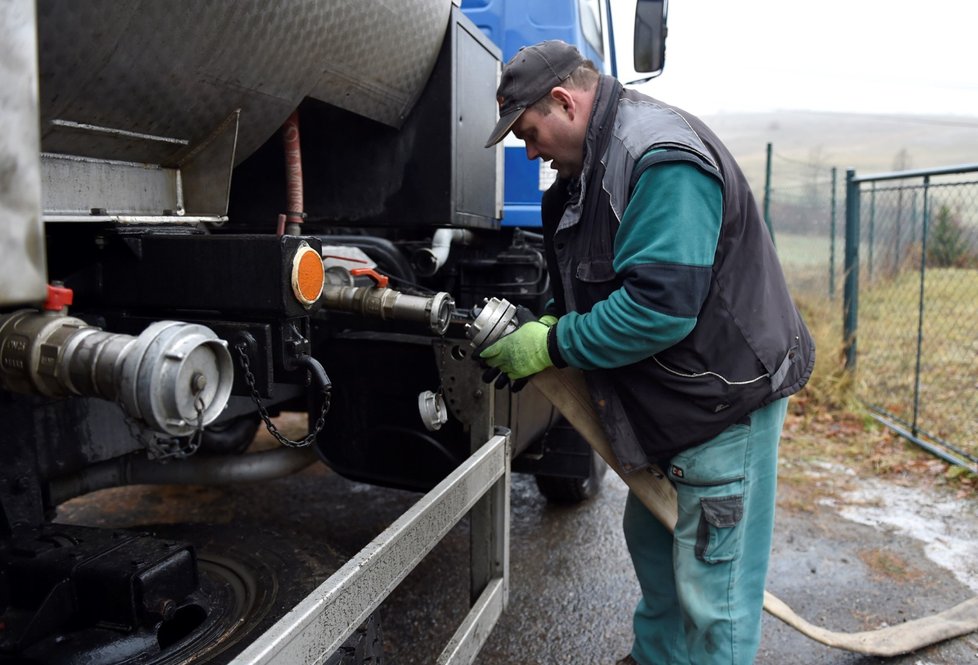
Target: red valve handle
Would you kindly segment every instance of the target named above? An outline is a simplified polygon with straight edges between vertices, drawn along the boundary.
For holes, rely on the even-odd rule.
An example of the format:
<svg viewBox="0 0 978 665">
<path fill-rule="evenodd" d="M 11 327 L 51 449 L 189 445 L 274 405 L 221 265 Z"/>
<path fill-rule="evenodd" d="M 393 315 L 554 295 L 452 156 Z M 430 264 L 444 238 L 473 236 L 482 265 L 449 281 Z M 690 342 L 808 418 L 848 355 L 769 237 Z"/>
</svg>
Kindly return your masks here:
<svg viewBox="0 0 978 665">
<path fill-rule="evenodd" d="M 349 271 L 351 275 L 355 277 L 360 276 L 367 276 L 373 279 L 378 287 L 383 288 L 387 288 L 389 281 L 389 277 L 379 273 L 372 268 L 354 268 Z"/>
<path fill-rule="evenodd" d="M 73 303 L 73 293 L 72 289 L 61 286 L 54 286 L 49 284 L 47 287 L 47 298 L 42 308 L 47 311 L 60 311 Z"/>
</svg>

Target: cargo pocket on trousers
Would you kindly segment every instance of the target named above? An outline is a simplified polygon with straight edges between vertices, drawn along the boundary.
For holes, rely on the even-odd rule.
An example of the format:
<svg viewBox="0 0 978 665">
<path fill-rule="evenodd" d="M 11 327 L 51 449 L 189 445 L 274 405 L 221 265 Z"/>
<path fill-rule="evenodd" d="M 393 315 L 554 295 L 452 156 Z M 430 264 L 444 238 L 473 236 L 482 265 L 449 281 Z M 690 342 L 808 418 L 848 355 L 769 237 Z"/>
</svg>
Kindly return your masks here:
<svg viewBox="0 0 978 665">
<path fill-rule="evenodd" d="M 740 531 L 737 527 L 741 520 L 744 512 L 743 495 L 734 495 L 719 497 L 704 497 L 700 499 L 701 514 L 696 538 L 695 553 L 697 559 L 710 564 L 730 561 L 735 558 L 739 549 Z"/>
</svg>

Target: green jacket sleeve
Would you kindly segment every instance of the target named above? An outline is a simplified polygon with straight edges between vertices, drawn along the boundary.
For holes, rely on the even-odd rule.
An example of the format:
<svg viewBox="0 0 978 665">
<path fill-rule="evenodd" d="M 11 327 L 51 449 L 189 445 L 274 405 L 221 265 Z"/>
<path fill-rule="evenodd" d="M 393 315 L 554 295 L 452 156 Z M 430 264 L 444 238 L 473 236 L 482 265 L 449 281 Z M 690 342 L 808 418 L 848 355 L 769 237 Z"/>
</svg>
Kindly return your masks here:
<svg viewBox="0 0 978 665">
<path fill-rule="evenodd" d="M 722 189 L 719 180 L 688 161 L 661 161 L 647 168 L 640 177 L 625 210 L 615 241 L 614 269 L 623 282 L 608 298 L 595 304 L 588 313 L 571 312 L 560 318 L 555 335 L 557 348 L 564 363 L 583 369 L 615 368 L 643 360 L 681 341 L 695 326 L 698 314 L 709 290 L 722 217 Z"/>
</svg>

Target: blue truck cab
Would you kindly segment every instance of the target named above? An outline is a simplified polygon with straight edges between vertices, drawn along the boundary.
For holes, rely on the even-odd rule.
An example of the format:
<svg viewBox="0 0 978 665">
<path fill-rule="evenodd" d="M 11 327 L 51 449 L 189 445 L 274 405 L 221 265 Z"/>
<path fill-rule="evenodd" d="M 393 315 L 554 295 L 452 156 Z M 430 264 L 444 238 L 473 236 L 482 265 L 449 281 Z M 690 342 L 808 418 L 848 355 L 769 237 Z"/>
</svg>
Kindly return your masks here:
<svg viewBox="0 0 978 665">
<path fill-rule="evenodd" d="M 574 45 L 604 73 L 614 76 L 618 75 L 610 0 L 463 0 L 461 9 L 502 51 L 504 63 L 512 58 L 521 47 L 550 39 L 559 39 Z M 509 133 L 502 143 L 504 152 L 504 200 L 503 227 L 540 228 L 540 202 L 542 194 L 554 180 L 556 172 L 549 168 L 549 163 L 539 160 L 527 160 L 524 143 Z"/>
</svg>

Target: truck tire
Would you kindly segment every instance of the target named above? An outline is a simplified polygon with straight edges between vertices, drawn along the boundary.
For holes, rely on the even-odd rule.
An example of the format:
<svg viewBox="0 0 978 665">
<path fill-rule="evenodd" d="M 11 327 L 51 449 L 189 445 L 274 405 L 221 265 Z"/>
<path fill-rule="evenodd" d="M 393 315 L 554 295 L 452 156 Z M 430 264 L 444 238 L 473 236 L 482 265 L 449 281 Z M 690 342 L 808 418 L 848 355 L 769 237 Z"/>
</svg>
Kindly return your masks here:
<svg viewBox="0 0 978 665">
<path fill-rule="evenodd" d="M 555 503 L 570 504 L 580 503 L 596 496 L 600 491 L 604 477 L 607 471 L 607 465 L 596 452 L 591 451 L 591 463 L 589 473 L 586 478 L 576 478 L 553 476 L 538 474 L 535 477 L 539 491 L 550 501 Z"/>
<path fill-rule="evenodd" d="M 330 549 L 309 550 L 304 542 L 295 546 L 286 538 L 267 530 L 260 535 L 244 533 L 233 525 L 169 525 L 156 530 L 207 534 L 198 555 L 210 568 L 230 560 L 254 586 L 246 594 L 256 599 L 256 606 L 249 616 L 242 617 L 238 623 L 242 626 L 226 638 L 227 651 L 219 647 L 215 653 L 197 654 L 197 660 L 208 665 L 227 665 L 245 646 L 259 637 L 280 618 L 282 614 L 304 598 L 309 590 L 308 579 L 322 577 L 338 567 L 341 563 Z M 384 662 L 380 612 L 376 609 L 338 649 L 325 660 L 324 665 L 380 665 Z M 296 551 L 316 552 L 316 559 L 295 558 Z M 181 658 L 174 662 L 186 662 Z"/>
</svg>

